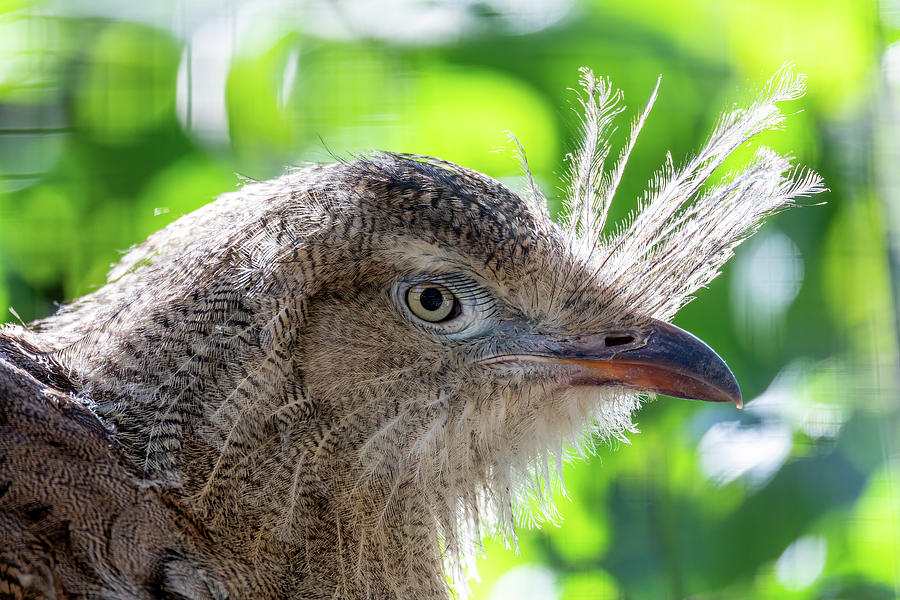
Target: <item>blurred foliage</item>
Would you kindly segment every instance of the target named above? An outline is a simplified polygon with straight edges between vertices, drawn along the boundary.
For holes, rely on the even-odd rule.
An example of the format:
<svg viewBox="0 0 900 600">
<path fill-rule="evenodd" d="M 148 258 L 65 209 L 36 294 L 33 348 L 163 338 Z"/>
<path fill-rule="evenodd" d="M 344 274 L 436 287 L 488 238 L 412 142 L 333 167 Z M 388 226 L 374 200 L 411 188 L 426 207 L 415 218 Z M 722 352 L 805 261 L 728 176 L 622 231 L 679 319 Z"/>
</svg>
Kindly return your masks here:
<svg viewBox="0 0 900 600">
<path fill-rule="evenodd" d="M 896 138 L 876 145 L 898 99 L 889 57 L 899 32 L 894 3 L 857 0 L 761 0 L 712 3 L 701 0 L 468 1 L 198 2 L 113 3 L 87 0 L 0 0 L 0 302 L 27 322 L 98 286 L 120 251 L 240 183 L 237 175 L 266 179 L 290 164 L 344 158 L 373 148 L 437 155 L 522 186 L 511 152 L 499 152 L 510 129 L 526 146 L 532 168 L 558 210 L 563 157 L 574 143 L 579 118 L 570 108 L 579 65 L 588 65 L 625 91 L 631 114 L 638 112 L 662 73 L 661 95 L 632 158 L 611 217 L 625 217 L 668 150 L 678 163 L 701 145 L 719 112 L 743 100 L 787 59 L 809 75 L 809 95 L 786 108 L 794 113 L 784 130 L 766 134 L 761 141 L 820 171 L 831 191 L 820 204 L 774 217 L 718 280 L 678 316 L 678 323 L 701 336 L 729 360 L 749 400 L 746 411 L 665 399 L 648 404 L 637 417 L 643 433 L 590 461 L 567 466 L 568 497 L 559 496 L 562 523 L 520 533 L 517 552 L 489 539 L 472 588 L 476 598 L 645 599 L 884 599 L 900 597 L 900 475 L 895 278 L 896 191 L 884 185 L 880 163 L 895 169 Z"/>
</svg>

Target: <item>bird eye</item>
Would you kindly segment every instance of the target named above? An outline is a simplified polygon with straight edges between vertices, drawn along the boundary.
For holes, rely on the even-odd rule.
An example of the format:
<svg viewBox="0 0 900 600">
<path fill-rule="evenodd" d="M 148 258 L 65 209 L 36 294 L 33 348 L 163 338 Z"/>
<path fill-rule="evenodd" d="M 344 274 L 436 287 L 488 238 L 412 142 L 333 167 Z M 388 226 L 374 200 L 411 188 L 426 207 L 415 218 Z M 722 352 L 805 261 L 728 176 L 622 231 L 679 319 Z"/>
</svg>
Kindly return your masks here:
<svg viewBox="0 0 900 600">
<path fill-rule="evenodd" d="M 416 317 L 431 323 L 438 323 L 448 321 L 458 316 L 461 312 L 460 304 L 455 295 L 445 287 L 436 283 L 427 282 L 414 285 L 407 290 L 406 301 L 409 308 Z"/>
</svg>

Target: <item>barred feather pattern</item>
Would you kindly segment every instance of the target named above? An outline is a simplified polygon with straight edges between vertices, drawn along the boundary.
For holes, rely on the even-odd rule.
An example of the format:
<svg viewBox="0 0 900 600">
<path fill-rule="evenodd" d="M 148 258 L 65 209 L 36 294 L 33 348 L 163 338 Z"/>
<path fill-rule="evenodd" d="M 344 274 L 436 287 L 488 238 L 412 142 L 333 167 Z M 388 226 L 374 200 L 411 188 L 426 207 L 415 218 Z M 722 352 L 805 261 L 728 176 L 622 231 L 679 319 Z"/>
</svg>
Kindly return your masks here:
<svg viewBox="0 0 900 600">
<path fill-rule="evenodd" d="M 801 96 L 804 80 L 786 67 L 775 74 L 756 103 L 723 116 L 703 149 L 679 168 L 669 156 L 629 221 L 607 233 L 607 214 L 628 159 L 658 93 L 659 81 L 609 170 L 613 125 L 623 97 L 608 81 L 582 69 L 583 139 L 571 159 L 562 224 L 551 222 L 543 194 L 529 170 L 523 147 L 510 137 L 528 182 L 524 199 L 485 175 L 436 158 L 382 153 L 348 163 L 304 167 L 269 182 L 252 182 L 166 227 L 129 252 L 111 272 L 108 284 L 28 329 L 3 329 L 42 350 L 80 387 L 78 400 L 100 417 L 127 458 L 127 468 L 141 485 L 158 488 L 202 523 L 210 544 L 205 568 L 214 571 L 222 547 L 282 586 L 244 588 L 246 597 L 281 597 L 283 589 L 305 598 L 447 598 L 447 573 L 461 598 L 483 536 L 497 535 L 515 544 L 515 527 L 558 519 L 553 493 L 563 489 L 563 463 L 593 454 L 597 443 L 627 440 L 641 395 L 621 388 L 561 388 L 548 372 L 513 370 L 499 377 L 477 363 L 527 331 L 565 335 L 669 319 L 697 289 L 709 283 L 743 238 L 751 234 L 765 216 L 823 189 L 819 176 L 762 147 L 746 167 L 709 182 L 726 157 L 753 136 L 783 123 L 776 103 Z M 406 319 L 391 291 L 397 280 L 419 273 L 462 273 L 480 301 L 478 317 L 497 331 L 481 340 L 436 336 Z"/>
</svg>

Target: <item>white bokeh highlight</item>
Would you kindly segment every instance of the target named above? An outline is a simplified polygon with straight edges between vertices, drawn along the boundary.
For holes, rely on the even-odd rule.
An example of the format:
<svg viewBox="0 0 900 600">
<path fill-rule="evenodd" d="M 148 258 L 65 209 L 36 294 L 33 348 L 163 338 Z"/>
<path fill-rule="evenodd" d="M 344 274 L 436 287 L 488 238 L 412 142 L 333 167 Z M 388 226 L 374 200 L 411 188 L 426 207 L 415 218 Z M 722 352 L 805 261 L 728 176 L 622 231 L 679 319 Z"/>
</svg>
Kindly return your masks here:
<svg viewBox="0 0 900 600">
<path fill-rule="evenodd" d="M 760 348 L 770 347 L 778 339 L 784 314 L 799 292 L 804 278 L 804 263 L 799 249 L 788 236 L 774 228 L 768 228 L 749 241 L 746 248 L 735 257 L 732 282 L 732 306 L 738 330 L 751 345 Z"/>
<path fill-rule="evenodd" d="M 723 485 L 744 477 L 752 487 L 758 487 L 764 484 L 778 471 L 790 454 L 793 444 L 791 427 L 778 423 L 763 424 L 756 426 L 743 426 L 737 421 L 715 423 L 704 435 L 699 446 L 700 465 L 706 477 L 717 484 Z"/>
<path fill-rule="evenodd" d="M 518 565 L 510 569 L 499 578 L 492 588 L 488 600 L 558 600 L 560 596 L 558 591 L 554 572 L 546 566 L 533 564 Z"/>
<path fill-rule="evenodd" d="M 231 19 L 227 16 L 218 16 L 205 22 L 190 33 L 182 54 L 177 76 L 176 107 L 178 118 L 184 130 L 202 142 L 213 144 L 227 144 L 229 140 L 228 118 L 226 103 L 226 85 L 233 52 L 233 38 L 231 34 Z"/>
<path fill-rule="evenodd" d="M 827 543 L 821 536 L 804 536 L 793 542 L 778 559 L 775 565 L 775 573 L 777 581 L 788 590 L 802 590 L 813 584 L 823 572 L 827 555 Z"/>
</svg>

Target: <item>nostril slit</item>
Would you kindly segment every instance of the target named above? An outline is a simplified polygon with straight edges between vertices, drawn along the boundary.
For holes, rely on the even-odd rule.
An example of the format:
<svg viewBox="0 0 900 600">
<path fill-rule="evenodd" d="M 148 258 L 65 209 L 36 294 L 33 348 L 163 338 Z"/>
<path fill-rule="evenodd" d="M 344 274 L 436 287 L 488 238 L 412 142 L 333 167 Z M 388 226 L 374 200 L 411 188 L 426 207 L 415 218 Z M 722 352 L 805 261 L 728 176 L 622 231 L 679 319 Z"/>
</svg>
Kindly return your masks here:
<svg viewBox="0 0 900 600">
<path fill-rule="evenodd" d="M 628 335 L 624 335 L 622 336 L 607 336 L 605 339 L 605 343 L 606 347 L 611 347 L 625 345 L 633 343 L 636 339 L 632 336 Z"/>
</svg>

